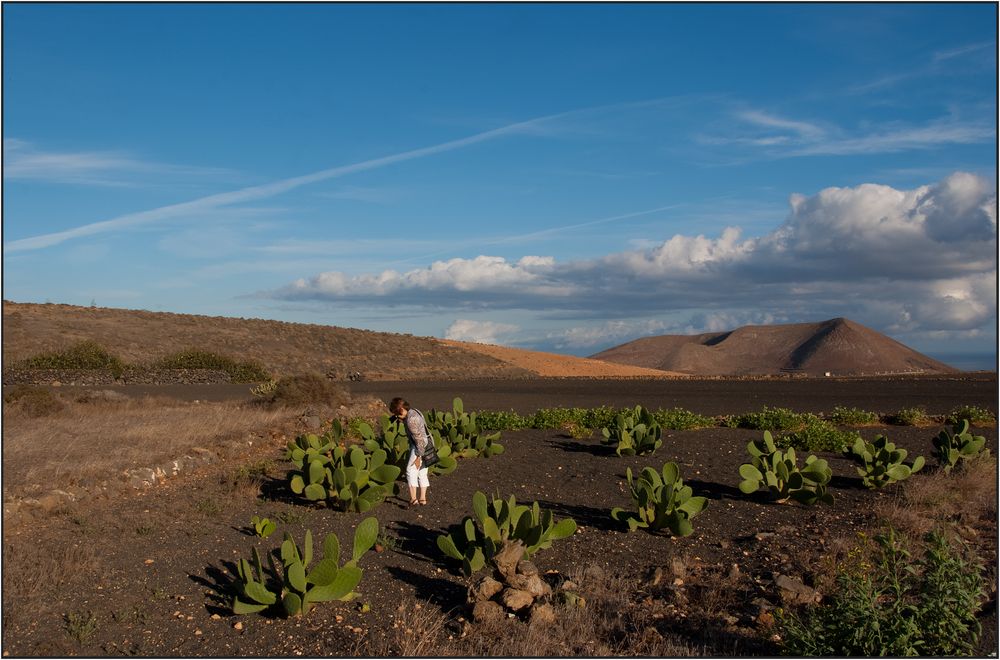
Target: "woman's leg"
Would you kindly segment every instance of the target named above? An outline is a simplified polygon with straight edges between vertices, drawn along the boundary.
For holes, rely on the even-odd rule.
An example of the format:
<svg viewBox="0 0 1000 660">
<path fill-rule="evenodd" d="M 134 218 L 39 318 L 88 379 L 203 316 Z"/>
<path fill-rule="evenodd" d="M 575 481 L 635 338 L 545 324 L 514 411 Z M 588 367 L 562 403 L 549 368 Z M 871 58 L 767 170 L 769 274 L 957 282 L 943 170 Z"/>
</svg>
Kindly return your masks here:
<svg viewBox="0 0 1000 660">
<path fill-rule="evenodd" d="M 413 505 L 419 502 L 418 492 L 419 478 L 419 470 L 415 467 L 414 463 L 416 459 L 416 452 L 411 448 L 408 459 L 406 470 L 407 481 L 409 489 L 410 499 L 410 504 Z"/>
<path fill-rule="evenodd" d="M 429 488 L 429 483 L 428 468 L 422 468 L 418 473 L 418 499 L 421 504 L 427 504 L 427 492 Z"/>
</svg>

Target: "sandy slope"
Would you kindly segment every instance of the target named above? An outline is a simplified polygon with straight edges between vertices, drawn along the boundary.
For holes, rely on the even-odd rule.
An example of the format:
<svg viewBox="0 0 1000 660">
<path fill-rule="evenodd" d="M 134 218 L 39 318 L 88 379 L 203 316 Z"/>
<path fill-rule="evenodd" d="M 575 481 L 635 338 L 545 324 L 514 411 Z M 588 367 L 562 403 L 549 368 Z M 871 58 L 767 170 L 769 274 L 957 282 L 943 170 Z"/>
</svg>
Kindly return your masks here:
<svg viewBox="0 0 1000 660">
<path fill-rule="evenodd" d="M 477 352 L 499 360 L 509 365 L 529 370 L 540 376 L 555 377 L 670 377 L 683 375 L 677 373 L 577 357 L 505 347 L 496 345 L 446 340 L 438 340 L 445 345 Z"/>
</svg>

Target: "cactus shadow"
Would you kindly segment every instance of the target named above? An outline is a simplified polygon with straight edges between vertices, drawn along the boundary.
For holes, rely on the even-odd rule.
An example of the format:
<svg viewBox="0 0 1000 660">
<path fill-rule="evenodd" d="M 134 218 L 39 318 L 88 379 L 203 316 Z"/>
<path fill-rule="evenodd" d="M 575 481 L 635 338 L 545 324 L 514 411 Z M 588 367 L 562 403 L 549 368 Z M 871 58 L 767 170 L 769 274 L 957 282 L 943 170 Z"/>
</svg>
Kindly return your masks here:
<svg viewBox="0 0 1000 660">
<path fill-rule="evenodd" d="M 621 531 L 622 527 L 610 516 L 610 508 L 604 509 L 581 505 L 574 505 L 561 502 L 545 501 L 539 500 L 539 506 L 544 509 L 550 510 L 555 516 L 557 520 L 563 517 L 570 517 L 574 519 L 578 526 L 605 531 Z"/>
<path fill-rule="evenodd" d="M 274 477 L 268 477 L 260 487 L 260 499 L 273 502 L 278 502 L 292 504 L 302 503 L 302 499 L 291 492 L 286 479 Z"/>
<path fill-rule="evenodd" d="M 685 479 L 685 485 L 690 486 L 693 490 L 695 495 L 704 496 L 712 500 L 731 499 L 744 499 L 751 496 L 744 495 L 738 488 L 730 485 L 692 479 Z"/>
<path fill-rule="evenodd" d="M 867 490 L 861 478 L 859 477 L 847 477 L 834 475 L 829 482 L 830 487 L 847 490 Z"/>
<path fill-rule="evenodd" d="M 551 446 L 564 451 L 576 453 L 588 453 L 595 456 L 599 456 L 603 457 L 615 454 L 614 448 L 600 444 L 588 444 L 587 441 L 583 441 L 560 439 L 548 439 L 547 443 Z"/>
<path fill-rule="evenodd" d="M 410 558 L 428 560 L 438 567 L 445 567 L 441 553 L 437 546 L 436 537 L 442 532 L 438 530 L 433 530 L 418 524 L 403 521 L 399 521 L 395 525 L 393 530 L 397 535 L 399 546 L 396 551 Z"/>
<path fill-rule="evenodd" d="M 392 577 L 410 585 L 415 588 L 415 598 L 432 603 L 439 607 L 442 613 L 448 614 L 457 609 L 464 607 L 468 589 L 463 585 L 449 579 L 425 575 L 402 567 L 390 566 L 388 570 Z"/>
<path fill-rule="evenodd" d="M 238 572 L 236 565 L 230 561 L 222 561 L 222 568 L 211 564 L 204 569 L 205 576 L 189 573 L 188 578 L 193 582 L 210 591 L 206 596 L 207 600 L 206 609 L 210 614 L 231 615 L 232 611 L 229 598 L 232 594 L 232 585 Z"/>
</svg>

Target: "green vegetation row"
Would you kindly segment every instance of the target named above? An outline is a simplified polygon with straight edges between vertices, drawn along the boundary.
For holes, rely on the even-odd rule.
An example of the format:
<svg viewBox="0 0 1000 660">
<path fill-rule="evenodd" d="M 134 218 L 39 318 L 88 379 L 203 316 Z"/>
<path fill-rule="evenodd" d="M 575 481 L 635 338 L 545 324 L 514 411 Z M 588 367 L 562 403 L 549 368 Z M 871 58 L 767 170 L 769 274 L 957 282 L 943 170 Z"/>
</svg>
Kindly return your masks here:
<svg viewBox="0 0 1000 660">
<path fill-rule="evenodd" d="M 642 449 L 636 453 L 645 453 L 646 436 L 654 426 L 670 430 L 687 430 L 714 427 L 741 428 L 772 431 L 778 446 L 815 451 L 840 451 L 853 445 L 859 437 L 858 432 L 837 428 L 842 426 L 899 425 L 919 425 L 933 423 L 934 419 L 921 408 L 907 408 L 890 415 L 884 415 L 855 408 L 837 407 L 829 414 L 798 413 L 786 408 L 764 406 L 762 411 L 712 418 L 680 408 L 646 411 L 642 420 L 638 408 L 618 408 L 604 406 L 595 408 L 545 408 L 527 416 L 511 411 L 483 411 L 478 413 L 478 421 L 481 428 L 490 430 L 563 429 L 580 438 L 588 437 L 593 429 L 608 429 L 607 442 L 618 446 L 622 431 L 628 431 L 632 436 L 626 444 L 638 442 Z M 958 406 L 944 417 L 944 423 L 955 425 L 965 420 L 973 424 L 995 424 L 995 416 L 991 411 L 975 406 Z M 634 429 L 643 424 L 642 438 L 635 439 Z"/>
<path fill-rule="evenodd" d="M 213 370 L 225 372 L 234 383 L 250 383 L 270 380 L 270 376 L 261 364 L 253 361 L 240 361 L 219 354 L 192 348 L 163 357 L 156 361 L 145 365 L 129 364 L 111 353 L 94 341 L 86 340 L 74 344 L 63 350 L 38 354 L 15 364 L 14 368 L 27 369 L 79 370 L 109 370 L 117 379 L 130 370 L 136 371 L 170 369 Z"/>
</svg>

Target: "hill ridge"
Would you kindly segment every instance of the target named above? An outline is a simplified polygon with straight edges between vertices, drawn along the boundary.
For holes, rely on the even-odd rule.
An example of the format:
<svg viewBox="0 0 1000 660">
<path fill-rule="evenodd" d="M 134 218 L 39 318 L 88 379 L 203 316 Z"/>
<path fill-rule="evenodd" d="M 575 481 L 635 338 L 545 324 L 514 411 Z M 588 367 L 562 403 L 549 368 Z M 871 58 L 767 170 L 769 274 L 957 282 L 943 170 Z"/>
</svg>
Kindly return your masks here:
<svg viewBox="0 0 1000 660">
<path fill-rule="evenodd" d="M 642 338 L 613 347 L 590 356 L 594 359 L 666 370 L 689 375 L 726 376 L 774 375 L 791 372 L 809 375 L 875 375 L 957 373 L 957 369 L 920 353 L 885 335 L 845 317 L 837 317 L 820 322 L 765 325 L 747 325 L 729 331 L 704 333 L 696 335 L 665 335 Z"/>
<path fill-rule="evenodd" d="M 80 341 L 93 340 L 129 364 L 144 364 L 191 347 L 237 359 L 259 361 L 274 377 L 313 371 L 340 379 L 359 371 L 368 380 L 451 380 L 475 378 L 533 378 L 543 376 L 596 377 L 669 377 L 660 371 L 569 356 L 443 340 L 435 338 L 309 323 L 56 304 L 22 303 L 3 300 L 3 365 L 6 370 L 21 360 L 42 353 L 63 350 Z"/>
</svg>

